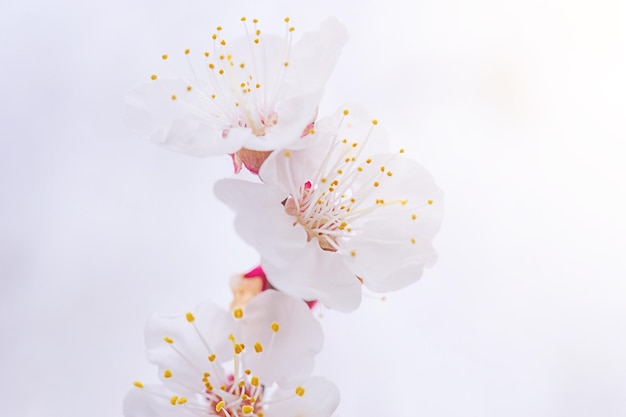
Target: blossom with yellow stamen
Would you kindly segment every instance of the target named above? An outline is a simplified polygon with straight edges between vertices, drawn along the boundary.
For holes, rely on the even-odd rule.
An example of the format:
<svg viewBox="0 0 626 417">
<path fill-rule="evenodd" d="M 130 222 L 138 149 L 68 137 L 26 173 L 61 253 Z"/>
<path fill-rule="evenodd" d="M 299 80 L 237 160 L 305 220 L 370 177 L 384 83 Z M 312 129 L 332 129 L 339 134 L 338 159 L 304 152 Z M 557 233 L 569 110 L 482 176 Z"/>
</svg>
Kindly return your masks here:
<svg viewBox="0 0 626 417">
<path fill-rule="evenodd" d="M 130 91 L 126 97 L 126 121 L 131 130 L 171 149 L 196 156 L 232 155 L 236 173 L 244 166 L 255 174 L 271 151 L 288 145 L 308 133 L 317 115 L 317 110 L 325 84 L 332 71 L 347 37 L 346 28 L 335 20 L 327 20 L 318 31 L 305 33 L 298 42 L 294 42 L 294 31 L 289 18 L 285 20 L 285 31 L 283 36 L 268 34 L 260 31 L 258 20 L 242 19 L 246 36 L 231 42 L 220 25 L 214 33 L 208 50 L 181 49 L 180 54 L 163 54 L 162 59 L 167 68 L 151 76 L 151 80 Z M 184 59 L 186 70 L 174 68 L 177 55 Z M 162 73 L 173 72 L 173 77 L 161 77 Z"/>
<path fill-rule="evenodd" d="M 349 311 L 358 307 L 361 297 L 361 283 L 373 291 L 382 292 L 397 290 L 414 282 L 421 277 L 424 268 L 432 265 L 437 258 L 431 242 L 439 228 L 442 216 L 442 194 L 427 171 L 416 162 L 404 155 L 404 150 L 389 154 L 380 123 L 356 109 L 341 109 L 333 116 L 316 122 L 315 131 L 285 150 L 274 152 L 265 162 L 259 173 L 263 184 L 234 179 L 223 179 L 215 185 L 216 196 L 236 211 L 235 227 L 239 234 L 261 254 L 261 267 L 274 288 L 304 299 L 316 299 L 334 309 Z"/>
<path fill-rule="evenodd" d="M 340 399 L 336 387 L 324 378 L 310 376 L 315 355 L 321 350 L 323 335 L 319 324 L 303 301 L 273 290 L 267 290 L 253 299 L 245 306 L 230 313 L 208 304 L 198 307 L 196 311 L 173 317 L 151 317 L 146 330 L 146 340 L 149 359 L 158 366 L 162 385 L 146 385 L 137 381 L 125 399 L 124 412 L 126 417 L 218 416 L 223 417 L 290 417 L 297 415 L 316 417 L 330 417 Z"/>
</svg>

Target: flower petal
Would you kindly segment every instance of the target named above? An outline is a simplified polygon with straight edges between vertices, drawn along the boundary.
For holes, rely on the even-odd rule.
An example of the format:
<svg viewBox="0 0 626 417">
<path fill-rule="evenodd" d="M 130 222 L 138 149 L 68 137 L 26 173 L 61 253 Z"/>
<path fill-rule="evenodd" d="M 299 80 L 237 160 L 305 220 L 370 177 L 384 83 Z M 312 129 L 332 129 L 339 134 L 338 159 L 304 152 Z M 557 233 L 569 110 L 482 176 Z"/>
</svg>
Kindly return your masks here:
<svg viewBox="0 0 626 417">
<path fill-rule="evenodd" d="M 245 356 L 246 366 L 252 370 L 265 385 L 275 382 L 280 386 L 286 388 L 294 387 L 304 381 L 309 377 L 314 365 L 314 356 L 322 350 L 323 336 L 321 326 L 308 307 L 302 300 L 274 290 L 268 290 L 254 297 L 245 308 L 244 316 L 240 321 L 241 338 L 245 345 L 251 348 Z M 255 343 L 260 343 L 264 350 L 258 353 L 251 350 Z M 279 325 L 278 331 L 273 331 L 271 327 L 273 322 Z"/>
<path fill-rule="evenodd" d="M 303 396 L 293 396 L 292 392 L 283 391 L 275 393 L 278 398 L 282 397 L 287 399 L 276 402 L 266 414 L 267 417 L 291 417 L 295 416 L 304 417 L 330 417 L 336 409 L 340 400 L 340 396 L 339 391 L 335 385 L 326 379 L 321 377 L 311 377 L 303 386 L 305 391 Z"/>
</svg>

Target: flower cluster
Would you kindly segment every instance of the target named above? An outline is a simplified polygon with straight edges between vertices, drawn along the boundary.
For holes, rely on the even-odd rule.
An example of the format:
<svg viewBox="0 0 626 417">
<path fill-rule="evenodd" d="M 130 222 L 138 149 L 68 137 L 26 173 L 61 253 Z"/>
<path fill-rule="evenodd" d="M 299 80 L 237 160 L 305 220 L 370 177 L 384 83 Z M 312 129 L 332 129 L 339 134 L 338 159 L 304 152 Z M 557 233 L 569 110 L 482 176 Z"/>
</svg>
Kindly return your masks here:
<svg viewBox="0 0 626 417">
<path fill-rule="evenodd" d="M 325 84 L 347 39 L 345 28 L 334 19 L 323 23 L 318 31 L 305 34 L 294 43 L 294 28 L 286 17 L 283 37 L 263 33 L 257 20 L 242 19 L 246 36 L 230 42 L 221 26 L 214 32 L 210 49 L 192 57 L 192 51 L 184 49 L 188 70 L 169 78 L 153 74 L 150 81 L 132 90 L 127 97 L 127 122 L 134 131 L 172 149 L 196 156 L 230 155 L 236 174 L 244 167 L 256 176 L 254 181 L 235 178 L 222 179 L 214 185 L 215 196 L 235 211 L 235 231 L 260 254 L 260 265 L 249 272 L 231 279 L 234 298 L 229 313 L 209 304 L 175 318 L 153 317 L 147 325 L 146 338 L 149 359 L 158 366 L 162 385 L 136 384 L 125 400 L 124 410 L 127 417 L 179 416 L 292 416 L 329 417 L 339 402 L 338 389 L 326 379 L 311 376 L 315 355 L 322 349 L 322 329 L 310 310 L 316 305 L 347 312 L 358 308 L 363 286 L 374 292 L 396 291 L 416 281 L 437 258 L 432 242 L 442 219 L 442 194 L 427 171 L 401 149 L 390 151 L 382 126 L 356 105 L 343 106 L 327 117 L 318 117 L 318 108 Z M 173 59 L 165 53 L 161 58 L 169 64 Z"/>
</svg>

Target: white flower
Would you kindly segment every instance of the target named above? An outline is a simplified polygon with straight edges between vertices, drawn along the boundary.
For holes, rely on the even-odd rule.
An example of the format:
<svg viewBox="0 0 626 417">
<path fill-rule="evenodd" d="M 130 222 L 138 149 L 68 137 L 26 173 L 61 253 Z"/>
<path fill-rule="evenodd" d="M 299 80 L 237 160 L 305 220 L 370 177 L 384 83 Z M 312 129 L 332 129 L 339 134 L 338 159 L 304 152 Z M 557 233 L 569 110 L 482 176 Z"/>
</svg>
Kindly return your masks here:
<svg viewBox="0 0 626 417">
<path fill-rule="evenodd" d="M 232 154 L 236 172 L 244 164 L 255 173 L 270 151 L 284 147 L 307 133 L 311 123 L 315 120 L 324 85 L 329 77 L 347 38 L 346 28 L 335 20 L 329 20 L 322 24 L 319 31 L 307 33 L 292 47 L 294 29 L 285 17 L 285 37 L 262 33 L 255 18 L 252 26 L 243 18 L 246 37 L 231 42 L 225 38 L 220 26 L 213 35 L 213 44 L 209 51 L 184 51 L 188 61 L 190 75 L 163 79 L 154 74 L 151 81 L 130 91 L 126 98 L 127 105 L 126 118 L 128 126 L 137 133 L 177 151 L 198 156 Z M 163 59 L 169 63 L 171 57 L 163 54 Z M 200 57 L 200 63 L 191 62 Z"/>
<path fill-rule="evenodd" d="M 415 161 L 397 153 L 378 153 L 386 146 L 376 120 L 364 122 L 363 117 L 341 109 L 335 116 L 316 122 L 315 130 L 292 146 L 299 148 L 274 152 L 265 162 L 259 174 L 263 184 L 233 179 L 222 180 L 215 185 L 216 196 L 236 211 L 235 225 L 239 234 L 260 253 L 262 267 L 272 285 L 282 291 L 304 299 L 317 299 L 332 308 L 349 312 L 359 306 L 361 295 L 360 283 L 377 292 L 396 290 L 420 279 L 424 267 L 431 266 L 437 258 L 431 243 L 440 225 L 442 214 L 442 195 L 427 171 Z"/>
<path fill-rule="evenodd" d="M 136 388 L 129 392 L 124 403 L 125 417 L 217 416 L 226 417 L 252 416 L 257 417 L 292 417 L 296 415 L 315 417 L 329 417 L 338 404 L 339 395 L 335 386 L 323 378 L 309 376 L 313 366 L 313 358 L 321 349 L 323 335 L 319 324 L 303 301 L 272 290 L 267 290 L 253 299 L 242 309 L 235 309 L 232 315 L 209 304 L 202 305 L 194 312 L 172 318 L 152 317 L 145 332 L 149 359 L 158 365 L 162 385 L 145 386 L 135 381 Z M 223 365 L 230 365 L 233 371 L 226 371 Z"/>
</svg>

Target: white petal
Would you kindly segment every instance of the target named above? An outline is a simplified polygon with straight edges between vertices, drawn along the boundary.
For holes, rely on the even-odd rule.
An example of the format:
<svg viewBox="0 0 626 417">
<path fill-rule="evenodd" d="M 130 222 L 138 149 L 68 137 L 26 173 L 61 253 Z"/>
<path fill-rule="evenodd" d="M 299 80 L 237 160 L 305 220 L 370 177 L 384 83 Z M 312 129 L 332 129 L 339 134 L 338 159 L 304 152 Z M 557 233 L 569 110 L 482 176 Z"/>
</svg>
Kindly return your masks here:
<svg viewBox="0 0 626 417">
<path fill-rule="evenodd" d="M 170 398 L 175 394 L 164 387 L 151 385 L 143 388 L 134 388 L 129 391 L 124 399 L 123 406 L 123 412 L 125 417 L 197 417 L 199 413 L 193 411 L 193 407 L 199 408 L 197 404 L 193 404 L 195 397 L 191 397 L 187 398 L 188 402 L 182 405 L 171 405 Z"/>
<path fill-rule="evenodd" d="M 240 321 L 240 327 L 242 342 L 247 346 L 245 361 L 246 365 L 265 385 L 275 382 L 280 386 L 286 388 L 294 387 L 308 378 L 313 368 L 315 355 L 321 351 L 323 340 L 323 336 L 321 326 L 304 301 L 273 290 L 268 290 L 253 298 L 245 308 L 244 316 Z M 257 342 L 261 343 L 263 351 L 259 353 L 253 350 L 253 345 Z M 275 333 L 271 328 L 273 321 L 279 324 L 279 331 Z"/>
<path fill-rule="evenodd" d="M 146 340 L 148 359 L 159 366 L 159 374 L 165 384 L 174 388 L 181 389 L 185 386 L 190 389 L 203 386 L 201 379 L 203 372 L 207 371 L 214 375 L 219 375 L 223 372 L 220 363 L 232 359 L 232 346 L 227 336 L 234 332 L 234 322 L 231 315 L 209 303 L 200 306 L 192 313 L 195 318 L 195 322 L 189 322 L 184 314 L 170 317 L 152 316 L 146 327 Z M 166 369 L 171 371 L 173 376 L 169 378 L 163 378 L 163 374 Z M 210 362 L 207 357 L 212 354 L 216 354 L 218 359 L 214 362 Z M 170 338 L 174 343 L 165 342 L 164 337 Z"/>
<path fill-rule="evenodd" d="M 336 386 L 325 378 L 319 377 L 312 377 L 302 386 L 305 390 L 305 394 L 301 397 L 293 395 L 293 391 L 290 392 L 284 391 L 277 393 L 277 397 L 290 398 L 271 405 L 266 414 L 267 417 L 291 417 L 295 416 L 304 417 L 330 417 L 338 406 L 340 399 L 340 395 Z"/>
<path fill-rule="evenodd" d="M 274 263 L 275 257 L 262 257 L 261 263 L 269 281 L 278 289 L 287 293 L 309 300 L 318 300 L 330 308 L 345 312 L 353 311 L 360 305 L 361 297 L 361 285 L 355 275 L 343 262 L 343 256 L 337 253 L 322 250 L 316 241 L 310 241 L 303 250 L 293 251 L 290 257 L 283 257 L 280 264 Z"/>
<path fill-rule="evenodd" d="M 176 151 L 196 156 L 206 156 L 219 155 L 236 152 L 251 135 L 248 129 L 230 135 L 225 140 L 224 126 L 213 121 L 209 116 L 211 109 L 207 107 L 207 100 L 194 90 L 187 92 L 187 84 L 185 80 L 179 79 L 160 79 L 140 85 L 128 93 L 125 98 L 125 120 L 128 127 L 137 134 Z M 173 94 L 177 99 L 172 99 Z"/>
<path fill-rule="evenodd" d="M 286 82 L 294 87 L 294 92 L 303 93 L 315 91 L 322 88 L 330 76 L 335 66 L 341 51 L 348 39 L 347 29 L 335 19 L 330 19 L 322 23 L 318 32 L 306 32 L 293 48 Z"/>
</svg>

